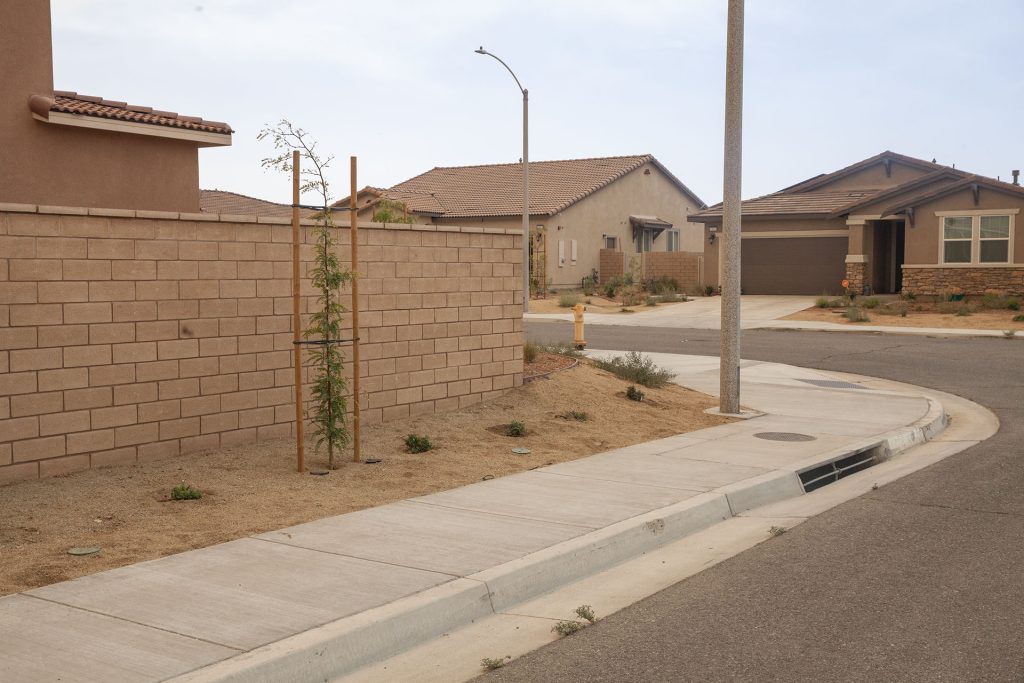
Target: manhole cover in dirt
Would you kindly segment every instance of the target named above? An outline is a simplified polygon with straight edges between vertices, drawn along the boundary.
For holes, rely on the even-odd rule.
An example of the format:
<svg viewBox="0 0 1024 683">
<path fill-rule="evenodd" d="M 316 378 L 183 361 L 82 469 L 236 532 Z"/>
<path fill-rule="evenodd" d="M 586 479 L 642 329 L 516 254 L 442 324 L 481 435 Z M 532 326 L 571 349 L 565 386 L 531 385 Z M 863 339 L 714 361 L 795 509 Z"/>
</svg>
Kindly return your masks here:
<svg viewBox="0 0 1024 683">
<path fill-rule="evenodd" d="M 789 442 L 803 442 L 816 440 L 816 437 L 799 433 L 785 432 L 760 432 L 753 435 L 757 438 L 767 440 Z"/>
<path fill-rule="evenodd" d="M 511 449 L 511 452 L 518 455 L 526 455 L 532 453 L 531 449 L 527 448 L 518 447 Z"/>
</svg>

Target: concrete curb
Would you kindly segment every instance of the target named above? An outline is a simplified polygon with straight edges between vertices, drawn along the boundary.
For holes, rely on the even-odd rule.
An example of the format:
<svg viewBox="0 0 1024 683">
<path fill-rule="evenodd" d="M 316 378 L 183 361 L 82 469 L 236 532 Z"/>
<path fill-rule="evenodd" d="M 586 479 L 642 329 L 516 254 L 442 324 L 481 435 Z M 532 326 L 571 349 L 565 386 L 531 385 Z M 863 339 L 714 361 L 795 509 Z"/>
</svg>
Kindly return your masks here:
<svg viewBox="0 0 1024 683">
<path fill-rule="evenodd" d="M 725 486 L 669 506 L 633 517 L 516 559 L 359 614 L 340 619 L 200 669 L 169 679 L 169 683 L 255 683 L 279 681 L 330 680 L 407 650 L 429 640 L 492 615 L 660 547 L 752 509 L 798 497 L 804 493 L 798 472 L 839 459 L 864 448 L 883 446 L 893 455 L 935 437 L 948 423 L 940 403 L 927 397 L 929 407 L 924 416 L 909 426 L 806 460 L 796 465 Z"/>
</svg>

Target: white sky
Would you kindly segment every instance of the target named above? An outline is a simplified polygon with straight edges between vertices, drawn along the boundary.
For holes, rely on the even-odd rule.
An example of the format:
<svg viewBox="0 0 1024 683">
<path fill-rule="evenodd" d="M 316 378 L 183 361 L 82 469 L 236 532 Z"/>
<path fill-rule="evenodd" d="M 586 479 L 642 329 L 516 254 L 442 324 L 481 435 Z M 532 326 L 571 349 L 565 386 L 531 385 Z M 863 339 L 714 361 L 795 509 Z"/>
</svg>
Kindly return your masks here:
<svg viewBox="0 0 1024 683">
<path fill-rule="evenodd" d="M 481 44 L 508 62 L 530 93 L 530 158 L 537 160 L 652 153 L 710 205 L 721 199 L 723 85 L 726 0 L 378 0 L 374 2 L 287 0 L 52 0 L 55 87 L 229 122 L 236 131 L 233 147 L 200 151 L 201 185 L 290 203 L 290 179 L 261 170 L 258 162 L 272 150 L 255 138 L 262 125 L 286 117 L 311 132 L 334 155 L 334 196 L 348 192 L 348 155 L 359 156 L 359 185 L 389 186 L 437 166 L 515 162 L 521 155 L 521 95 L 500 63 L 472 51 Z M 751 0 L 747 1 L 743 197 L 767 193 L 888 149 L 1007 180 L 1011 169 L 1024 167 L 1024 90 L 1021 43 L 1024 3 L 1019 0 Z"/>
</svg>

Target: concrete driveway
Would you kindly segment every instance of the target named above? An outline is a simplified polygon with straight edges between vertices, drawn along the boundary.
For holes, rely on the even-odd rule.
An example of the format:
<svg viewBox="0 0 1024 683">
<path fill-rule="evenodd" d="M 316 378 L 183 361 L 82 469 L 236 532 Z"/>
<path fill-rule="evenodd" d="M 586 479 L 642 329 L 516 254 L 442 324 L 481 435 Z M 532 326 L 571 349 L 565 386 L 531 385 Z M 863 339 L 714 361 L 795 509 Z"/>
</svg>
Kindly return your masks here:
<svg viewBox="0 0 1024 683">
<path fill-rule="evenodd" d="M 722 299 L 717 297 L 697 297 L 687 302 L 647 309 L 642 307 L 635 313 L 604 314 L 594 313 L 586 315 L 585 322 L 589 324 L 673 328 L 720 329 L 720 314 Z M 768 326 L 771 322 L 814 305 L 815 297 L 803 296 L 760 295 L 743 295 L 741 299 L 741 320 L 743 328 L 748 329 Z M 524 320 L 572 320 L 572 313 L 525 314 Z"/>
</svg>

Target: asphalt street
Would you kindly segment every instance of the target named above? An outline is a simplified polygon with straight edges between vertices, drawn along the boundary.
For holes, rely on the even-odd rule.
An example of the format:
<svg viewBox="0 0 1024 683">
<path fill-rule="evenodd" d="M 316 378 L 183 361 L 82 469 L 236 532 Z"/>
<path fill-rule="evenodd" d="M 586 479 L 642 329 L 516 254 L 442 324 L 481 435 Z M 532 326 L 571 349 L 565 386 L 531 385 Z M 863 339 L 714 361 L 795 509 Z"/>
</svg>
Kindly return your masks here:
<svg viewBox="0 0 1024 683">
<path fill-rule="evenodd" d="M 743 334 L 743 357 L 881 377 L 956 393 L 992 409 L 1002 422 L 999 433 L 987 441 L 917 473 L 848 502 L 758 546 L 485 676 L 489 681 L 1024 681 L 1024 340 L 815 332 L 751 331 Z M 718 355 L 718 331 L 587 326 L 589 347 Z M 527 339 L 539 342 L 571 340 L 571 324 L 531 322 L 526 325 Z"/>
</svg>

